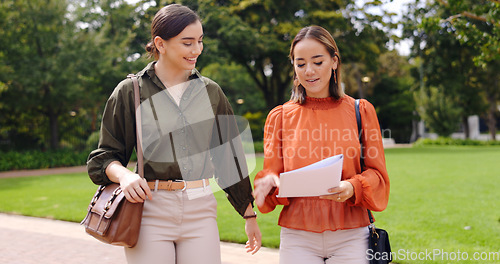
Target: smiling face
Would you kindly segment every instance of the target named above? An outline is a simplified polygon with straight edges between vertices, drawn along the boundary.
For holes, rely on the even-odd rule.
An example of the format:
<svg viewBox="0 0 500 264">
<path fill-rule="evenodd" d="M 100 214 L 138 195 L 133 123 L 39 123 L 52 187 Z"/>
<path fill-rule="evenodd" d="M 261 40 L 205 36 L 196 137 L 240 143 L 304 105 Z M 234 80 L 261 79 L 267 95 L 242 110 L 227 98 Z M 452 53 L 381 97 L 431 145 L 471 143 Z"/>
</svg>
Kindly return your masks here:
<svg viewBox="0 0 500 264">
<path fill-rule="evenodd" d="M 298 80 L 302 85 L 306 91 L 307 96 L 318 98 L 325 98 L 330 96 L 329 88 L 330 80 L 332 77 L 332 70 L 336 70 L 338 61 L 336 56 L 332 57 L 322 43 L 314 39 L 304 38 L 295 45 L 293 52 L 293 63 L 295 72 Z"/>
<path fill-rule="evenodd" d="M 155 42 L 160 54 L 160 61 L 179 69 L 180 70 L 191 70 L 195 68 L 198 56 L 202 53 L 203 47 L 203 30 L 201 22 L 197 20 L 197 21 L 185 27 L 183 31 L 176 36 L 168 40 L 162 40 L 159 36 L 155 37 Z"/>
</svg>

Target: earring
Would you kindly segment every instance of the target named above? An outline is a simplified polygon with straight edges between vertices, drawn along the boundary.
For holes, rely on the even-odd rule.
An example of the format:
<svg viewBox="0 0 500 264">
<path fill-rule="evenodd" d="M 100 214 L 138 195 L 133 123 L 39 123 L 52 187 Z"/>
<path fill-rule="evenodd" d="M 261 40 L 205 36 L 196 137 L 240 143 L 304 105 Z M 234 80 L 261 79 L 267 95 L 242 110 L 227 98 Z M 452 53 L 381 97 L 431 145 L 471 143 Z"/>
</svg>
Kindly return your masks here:
<svg viewBox="0 0 500 264">
<path fill-rule="evenodd" d="M 336 70 L 333 70 L 333 72 L 334 82 L 337 83 L 336 72 Z"/>
</svg>

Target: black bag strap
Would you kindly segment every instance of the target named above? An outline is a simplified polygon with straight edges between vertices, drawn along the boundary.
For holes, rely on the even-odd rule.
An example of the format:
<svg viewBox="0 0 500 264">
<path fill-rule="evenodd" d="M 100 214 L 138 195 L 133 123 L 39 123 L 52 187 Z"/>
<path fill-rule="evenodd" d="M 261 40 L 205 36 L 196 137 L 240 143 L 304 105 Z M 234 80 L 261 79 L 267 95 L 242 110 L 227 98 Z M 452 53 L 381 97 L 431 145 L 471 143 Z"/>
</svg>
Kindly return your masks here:
<svg viewBox="0 0 500 264">
<path fill-rule="evenodd" d="M 362 128 L 361 117 L 360 113 L 359 104 L 360 100 L 356 98 L 355 103 L 355 109 L 356 117 L 358 132 L 358 137 L 360 145 L 361 152 L 360 155 L 360 161 L 361 169 L 363 172 L 364 168 L 364 157 L 363 150 L 362 133 L 363 132 Z"/>
<path fill-rule="evenodd" d="M 129 74 L 127 77 L 133 81 L 134 89 L 134 97 L 136 124 L 136 149 L 138 169 L 138 174 L 144 179 L 144 170 L 143 153 L 141 141 L 142 137 L 142 121 L 140 103 L 140 94 L 138 80 L 136 74 Z"/>
<path fill-rule="evenodd" d="M 364 150 L 362 139 L 362 128 L 361 117 L 360 113 L 359 106 L 360 99 L 356 99 L 355 102 L 355 112 L 357 124 L 358 132 L 358 137 L 360 145 L 361 152 L 360 155 L 360 161 L 361 169 L 363 172 L 364 168 L 364 159 L 363 148 Z M 368 208 L 367 211 L 371 225 L 374 222 L 371 211 Z"/>
</svg>

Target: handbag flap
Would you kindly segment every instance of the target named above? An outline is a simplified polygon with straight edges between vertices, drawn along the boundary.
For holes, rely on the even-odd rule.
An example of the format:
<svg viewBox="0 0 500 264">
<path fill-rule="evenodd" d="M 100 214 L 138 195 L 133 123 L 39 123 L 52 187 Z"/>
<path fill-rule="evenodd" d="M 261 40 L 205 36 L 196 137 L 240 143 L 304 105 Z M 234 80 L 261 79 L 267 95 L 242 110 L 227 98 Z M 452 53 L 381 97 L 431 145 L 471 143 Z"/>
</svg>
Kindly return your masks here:
<svg viewBox="0 0 500 264">
<path fill-rule="evenodd" d="M 104 187 L 94 206 L 91 208 L 91 212 L 96 213 L 100 215 L 104 215 L 105 218 L 111 218 L 122 201 L 125 197 L 123 193 L 120 188 L 119 184 L 114 183 Z M 96 193 L 97 196 L 99 194 L 99 190 Z"/>
</svg>

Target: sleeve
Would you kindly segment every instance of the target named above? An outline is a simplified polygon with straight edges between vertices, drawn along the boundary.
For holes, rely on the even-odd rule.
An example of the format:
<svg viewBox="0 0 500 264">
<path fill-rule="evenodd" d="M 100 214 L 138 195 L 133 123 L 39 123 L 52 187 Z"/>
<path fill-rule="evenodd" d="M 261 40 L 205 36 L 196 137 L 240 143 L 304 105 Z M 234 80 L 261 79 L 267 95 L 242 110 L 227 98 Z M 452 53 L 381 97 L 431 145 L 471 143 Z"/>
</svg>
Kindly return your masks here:
<svg viewBox="0 0 500 264">
<path fill-rule="evenodd" d="M 216 83 L 212 82 L 210 85 L 214 85 L 217 90 L 218 98 L 218 102 L 216 110 L 216 119 L 210 151 L 215 172 L 214 175 L 218 184 L 224 191 L 229 201 L 238 213 L 243 216 L 249 204 L 253 203 L 252 188 L 249 178 L 245 155 L 241 140 L 237 122 L 229 102 L 220 88 Z"/>
<path fill-rule="evenodd" d="M 282 149 L 282 112 L 283 106 L 277 106 L 268 114 L 264 128 L 264 163 L 263 170 L 262 170 L 256 174 L 255 181 L 268 175 L 272 175 L 279 176 L 284 171 L 284 167 Z M 259 207 L 259 210 L 263 213 L 267 213 L 273 211 L 277 205 L 288 205 L 289 203 L 288 198 L 276 198 L 279 192 L 279 188 L 276 188 L 270 192 L 266 198 L 263 206 Z"/>
<path fill-rule="evenodd" d="M 346 201 L 350 205 L 364 207 L 373 211 L 383 211 L 386 207 L 388 203 L 390 184 L 388 174 L 386 167 L 385 158 L 380 128 L 376 112 L 372 104 L 365 100 L 360 100 L 360 111 L 362 126 L 362 140 L 364 147 L 361 155 L 364 155 L 364 161 L 365 167 L 361 174 L 357 174 L 348 180 L 354 186 L 354 197 Z"/>
<path fill-rule="evenodd" d="M 123 166 L 127 165 L 133 150 L 136 144 L 135 111 L 132 83 L 125 80 L 118 85 L 113 92 L 107 102 L 103 113 L 98 148 L 90 153 L 87 162 L 87 168 L 89 176 L 94 183 L 98 185 L 105 185 L 111 183 L 105 172 L 108 165 L 114 161 L 119 161 Z"/>
</svg>

